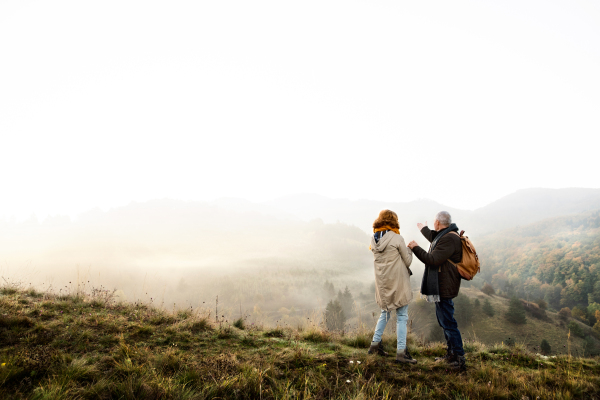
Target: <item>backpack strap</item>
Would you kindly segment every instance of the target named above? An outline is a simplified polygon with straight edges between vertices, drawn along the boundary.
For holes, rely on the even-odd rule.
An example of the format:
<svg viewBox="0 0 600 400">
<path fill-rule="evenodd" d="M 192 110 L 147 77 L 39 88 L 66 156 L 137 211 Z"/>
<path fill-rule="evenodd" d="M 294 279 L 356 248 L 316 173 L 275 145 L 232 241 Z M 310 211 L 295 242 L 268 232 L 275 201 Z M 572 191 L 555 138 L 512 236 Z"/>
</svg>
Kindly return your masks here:
<svg viewBox="0 0 600 400">
<path fill-rule="evenodd" d="M 461 230 L 460 234 L 454 231 L 453 231 L 449 233 L 453 233 L 461 238 L 462 238 L 465 231 L 463 230 Z"/>
</svg>

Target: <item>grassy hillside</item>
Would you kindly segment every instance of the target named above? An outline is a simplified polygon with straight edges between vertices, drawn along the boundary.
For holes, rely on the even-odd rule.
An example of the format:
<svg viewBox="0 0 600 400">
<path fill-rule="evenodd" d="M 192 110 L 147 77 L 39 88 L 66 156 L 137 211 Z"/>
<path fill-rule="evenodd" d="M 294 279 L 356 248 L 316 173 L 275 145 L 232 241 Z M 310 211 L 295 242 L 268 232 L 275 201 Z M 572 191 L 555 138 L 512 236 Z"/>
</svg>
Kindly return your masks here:
<svg viewBox="0 0 600 400">
<path fill-rule="evenodd" d="M 465 340 L 477 341 L 487 345 L 492 345 L 496 343 L 515 341 L 532 352 L 539 352 L 539 346 L 544 338 L 551 344 L 552 354 L 565 354 L 582 355 L 597 354 L 600 347 L 600 342 L 591 335 L 592 328 L 572 318 L 566 321 L 561 320 L 556 313 L 547 311 L 544 319 L 535 318 L 531 313 L 526 313 L 527 319 L 525 324 L 520 325 L 509 322 L 505 316 L 509 306 L 509 299 L 499 296 L 489 296 L 484 294 L 479 290 L 471 288 L 463 288 L 460 292 L 471 300 L 471 306 L 469 315 L 463 315 L 464 310 L 457 306 L 456 317 L 459 322 L 459 327 Z M 411 305 L 409 313 L 416 323 L 415 334 L 425 339 L 442 339 L 442 331 L 435 318 L 434 305 L 420 300 Z M 578 337 L 573 334 L 569 337 L 568 323 L 572 321 L 577 324 L 584 333 L 586 337 Z M 483 303 L 486 299 L 490 302 L 495 314 L 491 317 L 485 314 L 482 310 Z M 480 303 L 479 307 L 472 305 L 477 298 Z M 455 299 L 455 305 L 459 301 Z"/>
<path fill-rule="evenodd" d="M 266 330 L 225 321 L 208 320 L 207 310 L 195 309 L 171 313 L 140 304 L 114 304 L 107 293 L 98 291 L 88 296 L 59 296 L 5 287 L 0 292 L 0 398 L 29 399 L 184 399 L 229 398 L 335 399 L 446 398 L 460 399 L 517 398 L 542 399 L 600 398 L 600 366 L 597 359 L 562 356 L 543 358 L 529 351 L 526 346 L 486 345 L 471 340 L 466 345 L 469 370 L 463 374 L 452 373 L 443 365 L 435 364 L 433 358 L 444 353 L 440 343 L 425 344 L 414 335 L 410 337 L 410 349 L 419 362 L 416 366 L 398 366 L 391 359 L 366 355 L 370 332 L 353 332 L 343 336 L 325 332 L 316 325 L 302 331 L 278 328 Z M 390 337 L 385 337 L 388 349 L 392 351 Z"/>
</svg>

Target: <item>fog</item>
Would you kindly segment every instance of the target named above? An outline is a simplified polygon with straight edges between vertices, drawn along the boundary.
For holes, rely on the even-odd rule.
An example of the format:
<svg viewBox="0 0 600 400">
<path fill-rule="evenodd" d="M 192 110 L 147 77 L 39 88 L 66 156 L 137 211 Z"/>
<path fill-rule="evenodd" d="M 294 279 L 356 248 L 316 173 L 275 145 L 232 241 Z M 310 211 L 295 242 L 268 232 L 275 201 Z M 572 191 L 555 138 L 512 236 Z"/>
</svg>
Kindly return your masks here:
<svg viewBox="0 0 600 400">
<path fill-rule="evenodd" d="M 67 217 L 49 218 L 41 222 L 3 223 L 0 236 L 3 245 L 0 253 L 2 276 L 14 282 L 58 293 L 73 293 L 102 288 L 116 291 L 117 300 L 149 303 L 169 309 L 202 308 L 213 310 L 219 295 L 219 314 L 239 317 L 240 311 L 260 323 L 270 323 L 282 317 L 275 312 L 285 307 L 298 317 L 296 323 L 300 323 L 303 316 L 322 308 L 329 300 L 322 291 L 324 282 L 328 279 L 339 291 L 348 286 L 356 295 L 368 291 L 373 279 L 367 235 L 359 228 L 343 224 L 325 224 L 320 220 L 305 222 L 250 212 L 239 212 L 207 203 L 159 200 L 135 204 L 105 212 L 93 210 L 72 221 Z"/>
<path fill-rule="evenodd" d="M 41 219 L 57 214 L 74 216 L 98 206 L 103 210 L 164 197 L 196 201 L 212 201 L 227 195 L 259 202 L 299 193 L 316 193 L 332 198 L 403 202 L 427 198 L 455 208 L 474 210 L 520 188 L 600 187 L 595 164 L 600 101 L 600 12 L 595 1 L 584 0 L 564 2 L 532 1 L 477 2 L 311 1 L 295 2 L 263 1 L 200 2 L 183 0 L 176 4 L 142 0 L 89 2 L 73 1 L 3 0 L 0 4 L 0 146 L 6 150 L 0 158 L 1 190 L 0 215 L 22 221 L 34 213 Z M 442 176 L 438 160 L 446 167 L 465 174 L 465 185 Z"/>
<path fill-rule="evenodd" d="M 308 1 L 295 3 L 268 1 L 197 2 L 109 1 L 104 2 L 7 0 L 0 2 L 0 143 L 0 275 L 7 283 L 62 293 L 114 291 L 115 301 L 142 302 L 169 309 L 191 308 L 230 319 L 243 315 L 253 324 L 302 326 L 319 322 L 326 304 L 347 287 L 354 303 L 348 326 L 369 322 L 374 311 L 372 255 L 368 250 L 372 222 L 382 208 L 398 212 L 403 238 L 425 244 L 415 224 L 432 220 L 438 211 L 447 209 L 475 243 L 486 235 L 549 218 L 600 209 L 600 184 L 596 167 L 600 74 L 600 10 L 592 1 L 420 2 Z M 412 285 L 417 293 L 423 266 L 414 259 Z M 464 286 L 481 286 L 481 277 Z"/>
<path fill-rule="evenodd" d="M 368 248 L 372 222 L 382 208 L 390 208 L 398 212 L 402 233 L 407 243 L 414 239 L 426 248 L 427 243 L 417 230 L 416 223 L 428 221 L 431 227 L 436 211 L 450 210 L 455 222 L 476 242 L 488 233 L 553 216 L 600 208 L 600 190 L 566 189 L 562 190 L 531 190 L 514 193 L 476 211 L 455 210 L 429 200 L 405 203 L 386 204 L 381 202 L 353 201 L 310 195 L 295 196 L 259 203 L 230 198 L 212 202 L 195 202 L 165 199 L 131 204 L 106 211 L 94 208 L 72 220 L 66 216 L 56 216 L 40 221 L 34 218 L 24 222 L 0 221 L 0 275 L 6 283 L 62 294 L 92 293 L 95 289 L 114 293 L 114 301 L 139 302 L 175 311 L 188 308 L 205 315 L 229 321 L 242 317 L 251 325 L 305 327 L 311 324 L 323 325 L 325 306 L 347 288 L 353 302 L 347 312 L 346 330 L 371 324 L 378 311 L 375 301 L 372 255 Z M 413 258 L 411 284 L 418 299 L 423 265 Z M 412 311 L 412 330 L 421 331 L 432 322 Z M 484 281 L 482 274 L 471 282 L 463 282 L 463 287 L 481 287 Z M 543 212 L 536 214 L 540 207 L 537 198 L 544 198 L 546 205 Z"/>
</svg>

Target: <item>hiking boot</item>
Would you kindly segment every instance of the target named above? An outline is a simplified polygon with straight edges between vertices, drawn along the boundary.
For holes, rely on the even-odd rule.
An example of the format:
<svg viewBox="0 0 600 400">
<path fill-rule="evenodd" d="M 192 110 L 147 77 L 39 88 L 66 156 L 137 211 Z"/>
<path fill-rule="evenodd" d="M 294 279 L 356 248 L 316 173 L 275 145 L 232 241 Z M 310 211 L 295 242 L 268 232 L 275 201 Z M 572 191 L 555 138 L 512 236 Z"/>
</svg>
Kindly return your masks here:
<svg viewBox="0 0 600 400">
<path fill-rule="evenodd" d="M 383 350 L 383 346 L 382 341 L 378 342 L 372 342 L 368 351 L 368 354 L 376 354 L 382 356 L 387 356 L 390 354 Z"/>
<path fill-rule="evenodd" d="M 456 361 L 451 364 L 451 368 L 456 371 L 461 372 L 467 371 L 466 370 L 466 360 L 464 356 L 456 356 Z"/>
<path fill-rule="evenodd" d="M 440 362 L 438 363 L 444 362 L 450 364 L 451 364 L 457 361 L 457 359 L 453 352 L 449 349 L 447 349 L 447 351 L 445 355 L 441 357 L 437 357 L 435 358 L 435 362 Z"/>
<path fill-rule="evenodd" d="M 406 356 L 410 359 L 414 359 L 410 353 L 409 352 L 408 348 L 406 348 L 405 351 Z"/>
<path fill-rule="evenodd" d="M 397 363 L 412 364 L 416 364 L 418 360 L 413 359 L 409 354 L 407 348 L 402 351 L 397 353 L 395 362 Z"/>
</svg>

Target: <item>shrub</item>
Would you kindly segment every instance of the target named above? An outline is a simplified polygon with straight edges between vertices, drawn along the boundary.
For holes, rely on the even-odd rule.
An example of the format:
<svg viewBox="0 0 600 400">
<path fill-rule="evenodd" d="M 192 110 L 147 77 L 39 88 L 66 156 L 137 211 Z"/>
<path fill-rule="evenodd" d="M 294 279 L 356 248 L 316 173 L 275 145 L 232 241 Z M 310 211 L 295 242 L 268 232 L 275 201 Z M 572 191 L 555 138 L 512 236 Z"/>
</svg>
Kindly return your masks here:
<svg viewBox="0 0 600 400">
<path fill-rule="evenodd" d="M 490 299 L 485 299 L 482 309 L 483 312 L 487 315 L 491 317 L 495 316 L 495 312 L 489 300 Z"/>
<path fill-rule="evenodd" d="M 547 307 L 548 305 L 546 301 L 542 299 L 538 299 L 536 302 L 536 303 L 539 307 L 539 308 L 543 310 L 547 310 Z"/>
<path fill-rule="evenodd" d="M 284 332 L 281 328 L 277 328 L 275 329 L 274 329 L 264 332 L 264 336 L 267 337 L 276 337 L 280 338 L 284 337 L 285 333 Z"/>
<path fill-rule="evenodd" d="M 509 304 L 509 308 L 505 315 L 506 319 L 510 322 L 517 324 L 526 324 L 526 318 L 525 311 L 522 304 L 520 300 L 515 297 L 512 297 Z"/>
<path fill-rule="evenodd" d="M 490 296 L 495 294 L 495 290 L 489 283 L 485 283 L 481 289 L 482 292 L 487 295 Z"/>
<path fill-rule="evenodd" d="M 551 353 L 551 347 L 549 343 L 546 339 L 543 339 L 540 346 L 542 354 L 547 355 Z"/>
<path fill-rule="evenodd" d="M 372 334 L 368 333 L 358 333 L 352 336 L 347 336 L 342 339 L 342 342 L 346 345 L 357 348 L 367 348 L 371 345 Z"/>
<path fill-rule="evenodd" d="M 559 318 L 564 321 L 565 321 L 571 317 L 571 310 L 567 307 L 563 308 L 558 312 L 558 314 Z"/>
<path fill-rule="evenodd" d="M 197 333 L 205 331 L 211 330 L 211 326 L 209 322 L 206 318 L 203 318 L 199 320 L 194 322 L 190 325 L 190 331 L 193 333 Z"/>
<path fill-rule="evenodd" d="M 586 312 L 579 308 L 580 307 L 575 306 L 571 311 L 571 313 L 572 317 L 582 322 L 587 323 L 587 317 Z"/>
<path fill-rule="evenodd" d="M 245 326 L 243 318 L 239 318 L 238 320 L 234 321 L 233 326 L 239 329 L 244 330 L 245 328 Z"/>
<path fill-rule="evenodd" d="M 0 294 L 7 295 L 13 295 L 17 293 L 18 291 L 18 289 L 13 287 L 3 287 L 1 288 L 0 289 Z"/>
<path fill-rule="evenodd" d="M 582 329 L 578 323 L 574 321 L 571 321 L 567 326 L 571 333 L 579 337 L 584 337 L 584 333 Z"/>
<path fill-rule="evenodd" d="M 526 303 L 526 305 L 525 310 L 533 317 L 537 319 L 544 320 L 548 318 L 545 310 L 541 308 L 535 303 Z"/>
<path fill-rule="evenodd" d="M 326 333 L 314 330 L 311 330 L 303 335 L 302 337 L 304 340 L 316 343 L 321 343 L 330 341 L 330 336 Z"/>
</svg>

